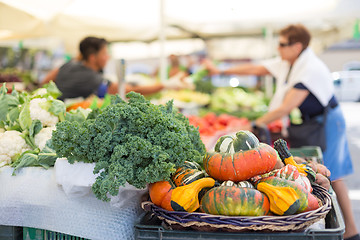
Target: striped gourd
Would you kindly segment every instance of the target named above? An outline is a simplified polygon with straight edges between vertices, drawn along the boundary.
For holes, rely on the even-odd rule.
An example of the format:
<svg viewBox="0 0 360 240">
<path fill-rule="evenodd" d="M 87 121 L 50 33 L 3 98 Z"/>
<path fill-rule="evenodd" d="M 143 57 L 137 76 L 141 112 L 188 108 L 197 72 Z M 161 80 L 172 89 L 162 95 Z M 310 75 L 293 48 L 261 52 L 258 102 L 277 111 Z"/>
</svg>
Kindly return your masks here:
<svg viewBox="0 0 360 240">
<path fill-rule="evenodd" d="M 244 130 L 237 132 L 235 136 L 227 135 L 220 137 L 217 142 L 214 149 L 216 153 L 217 152 L 228 153 L 232 154 L 239 151 L 243 150 L 247 150 L 255 148 L 259 146 L 259 141 L 255 135 L 249 131 L 242 131 Z"/>
<path fill-rule="evenodd" d="M 251 188 L 245 188 L 233 186 L 218 186 L 220 187 L 215 187 L 206 192 L 204 196 L 201 201 L 201 211 L 210 214 L 218 215 L 237 216 L 257 216 L 268 215 L 270 207 L 269 201 L 266 195 L 255 189 Z"/>
<path fill-rule="evenodd" d="M 206 172 L 202 171 L 200 165 L 194 162 L 186 161 L 185 162 L 182 166 L 178 168 L 174 174 L 172 176 L 172 180 L 177 187 L 187 185 L 197 180 L 206 177 Z"/>
</svg>

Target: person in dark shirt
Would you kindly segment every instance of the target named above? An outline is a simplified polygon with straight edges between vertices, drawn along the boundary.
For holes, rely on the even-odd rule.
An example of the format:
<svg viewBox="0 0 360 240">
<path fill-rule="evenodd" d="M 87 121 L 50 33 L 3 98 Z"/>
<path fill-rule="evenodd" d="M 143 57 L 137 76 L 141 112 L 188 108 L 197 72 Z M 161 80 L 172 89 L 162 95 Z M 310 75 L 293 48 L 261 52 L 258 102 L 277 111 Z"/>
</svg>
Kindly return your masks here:
<svg viewBox="0 0 360 240">
<path fill-rule="evenodd" d="M 109 56 L 107 48 L 107 42 L 104 38 L 90 37 L 83 38 L 79 45 L 80 55 L 77 59 L 74 59 L 66 63 L 59 68 L 56 68 L 49 72 L 42 82 L 44 84 L 53 80 L 62 93 L 59 99 L 63 100 L 65 99 L 81 97 L 86 98 L 93 94 L 102 97 L 105 93 L 114 94 L 118 93 L 119 87 L 117 83 L 104 80 L 102 75 L 102 71 L 109 59 Z M 125 90 L 127 92 L 134 91 L 143 94 L 149 94 L 157 92 L 165 88 L 164 84 L 156 83 L 155 84 L 146 86 L 132 86 L 126 83 Z"/>
<path fill-rule="evenodd" d="M 325 123 L 326 133 L 326 149 L 323 153 L 324 165 L 330 170 L 331 174 L 330 179 L 335 192 L 344 217 L 346 229 L 345 228 L 344 239 L 358 240 L 360 239 L 351 208 L 351 203 L 343 177 L 353 173 L 353 167 L 346 137 L 345 126 L 345 121 L 342 112 L 334 94 L 334 88 L 330 71 L 325 65 L 308 47 L 311 37 L 309 31 L 302 25 L 299 24 L 295 25 L 289 25 L 280 31 L 278 49 L 280 56 L 279 58 L 268 60 L 260 64 L 245 64 L 234 66 L 221 72 L 208 58 L 203 63 L 212 74 L 224 74 L 255 75 L 260 76 L 270 74 L 276 78 L 276 90 L 269 107 L 269 112 L 254 121 L 251 126 L 246 126 L 247 129 L 252 129 L 257 126 L 265 126 L 271 122 L 288 116 L 293 109 L 300 108 L 303 122 L 323 114 L 326 106 L 330 105 Z"/>
</svg>

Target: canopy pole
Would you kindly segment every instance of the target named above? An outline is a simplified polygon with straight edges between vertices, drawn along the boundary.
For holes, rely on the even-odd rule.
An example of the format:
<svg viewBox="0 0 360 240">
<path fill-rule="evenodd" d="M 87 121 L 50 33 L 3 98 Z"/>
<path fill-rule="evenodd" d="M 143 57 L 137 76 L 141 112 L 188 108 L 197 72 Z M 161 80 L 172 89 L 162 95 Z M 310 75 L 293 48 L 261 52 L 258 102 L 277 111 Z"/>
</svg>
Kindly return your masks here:
<svg viewBox="0 0 360 240">
<path fill-rule="evenodd" d="M 165 32 L 165 26 L 166 28 L 165 19 L 165 0 L 160 0 L 160 29 L 159 33 L 160 51 L 159 55 L 160 63 L 160 76 L 161 82 L 163 82 L 167 80 L 167 73 L 166 68 L 167 70 L 167 64 L 165 52 L 166 37 Z"/>
<path fill-rule="evenodd" d="M 125 75 L 125 59 L 119 59 L 121 60 L 116 60 L 115 64 L 116 70 L 116 74 L 118 82 L 118 92 L 121 98 L 124 99 L 125 99 L 126 92 L 125 91 L 126 86 Z"/>
<path fill-rule="evenodd" d="M 265 29 L 265 41 L 267 48 L 266 54 L 265 58 L 269 58 L 273 57 L 273 39 L 274 37 L 273 30 L 271 27 L 267 26 Z M 269 75 L 266 75 L 265 78 L 265 96 L 269 98 L 271 98 L 273 95 L 273 77 Z"/>
</svg>

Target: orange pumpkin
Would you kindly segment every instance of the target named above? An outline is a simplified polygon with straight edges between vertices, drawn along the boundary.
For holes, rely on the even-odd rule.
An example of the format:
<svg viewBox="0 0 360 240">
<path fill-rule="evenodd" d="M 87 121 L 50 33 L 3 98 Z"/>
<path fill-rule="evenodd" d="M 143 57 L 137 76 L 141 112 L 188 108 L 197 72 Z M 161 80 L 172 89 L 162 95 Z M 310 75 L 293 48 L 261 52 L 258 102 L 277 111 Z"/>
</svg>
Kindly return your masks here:
<svg viewBox="0 0 360 240">
<path fill-rule="evenodd" d="M 171 206 L 171 197 L 174 186 L 171 182 L 167 181 L 158 181 L 160 182 L 151 183 L 149 186 L 149 193 L 151 201 L 156 205 L 165 209 L 169 211 L 174 211 L 172 207 Z"/>
<path fill-rule="evenodd" d="M 257 175 L 269 172 L 273 169 L 277 161 L 277 154 L 275 150 L 270 146 L 264 143 L 260 143 L 257 147 L 247 150 L 241 150 L 237 152 L 233 153 L 215 152 L 207 153 L 203 159 L 204 167 L 205 171 L 213 178 L 218 180 L 225 181 L 230 180 L 236 182 L 246 180 Z"/>
</svg>

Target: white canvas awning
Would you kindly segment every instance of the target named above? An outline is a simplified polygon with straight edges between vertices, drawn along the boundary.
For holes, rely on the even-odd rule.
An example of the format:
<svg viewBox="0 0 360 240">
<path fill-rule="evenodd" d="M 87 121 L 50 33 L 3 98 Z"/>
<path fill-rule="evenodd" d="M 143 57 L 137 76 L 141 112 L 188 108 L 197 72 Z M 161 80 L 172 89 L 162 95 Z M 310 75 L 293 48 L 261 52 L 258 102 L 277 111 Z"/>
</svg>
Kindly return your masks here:
<svg viewBox="0 0 360 240">
<path fill-rule="evenodd" d="M 285 0 L 195 0 L 163 0 L 164 5 L 165 33 L 166 39 L 198 38 L 214 44 L 214 39 L 227 38 L 263 37 L 264 29 L 269 29 L 275 33 L 281 28 L 290 23 L 303 23 L 311 30 L 314 36 L 320 37 L 325 41 L 335 41 L 350 37 L 355 19 L 360 17 L 360 0 L 305 0 L 296 2 Z M 151 42 L 158 39 L 161 28 L 160 21 L 160 6 L 161 0 L 117 0 L 50 0 L 0 0 L 0 40 L 19 39 L 31 39 L 43 37 L 59 38 L 64 42 L 67 52 L 76 54 L 78 43 L 84 37 L 90 35 L 101 36 L 110 41 L 134 41 Z"/>
</svg>

